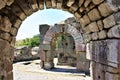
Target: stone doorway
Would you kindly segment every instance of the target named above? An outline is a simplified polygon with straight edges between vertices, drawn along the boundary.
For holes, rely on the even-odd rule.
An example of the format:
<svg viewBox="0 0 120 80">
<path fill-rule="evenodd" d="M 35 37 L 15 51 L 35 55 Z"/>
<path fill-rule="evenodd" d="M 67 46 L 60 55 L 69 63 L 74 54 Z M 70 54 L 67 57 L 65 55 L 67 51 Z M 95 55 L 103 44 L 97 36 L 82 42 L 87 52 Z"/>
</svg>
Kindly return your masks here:
<svg viewBox="0 0 120 80">
<path fill-rule="evenodd" d="M 45 6 L 48 10 L 48 8 L 52 8 L 64 10 L 74 14 L 77 20 L 83 26 L 79 28 L 83 30 L 83 38 L 87 45 L 87 57 L 91 62 L 91 71 L 92 79 L 95 80 L 101 80 L 99 79 L 106 80 L 111 80 L 109 79 L 116 80 L 120 80 L 120 58 L 119 47 L 120 49 L 119 43 L 120 35 L 119 31 L 120 25 L 120 5 L 120 1 L 118 0 L 66 0 L 68 1 L 62 0 L 13 0 L 1 0 L 0 3 L 0 52 L 0 57 L 1 55 L 0 62 L 0 71 L 1 69 L 0 75 L 0 79 L 3 80 L 13 80 L 12 63 L 13 59 L 14 49 L 15 38 L 19 29 L 20 26 L 24 19 L 40 9 L 40 10 L 44 9 Z M 84 51 L 83 44 L 79 47 L 81 48 L 81 52 Z M 101 73 L 96 73 L 99 71 L 97 71 L 99 68 L 100 72 Z"/>
</svg>

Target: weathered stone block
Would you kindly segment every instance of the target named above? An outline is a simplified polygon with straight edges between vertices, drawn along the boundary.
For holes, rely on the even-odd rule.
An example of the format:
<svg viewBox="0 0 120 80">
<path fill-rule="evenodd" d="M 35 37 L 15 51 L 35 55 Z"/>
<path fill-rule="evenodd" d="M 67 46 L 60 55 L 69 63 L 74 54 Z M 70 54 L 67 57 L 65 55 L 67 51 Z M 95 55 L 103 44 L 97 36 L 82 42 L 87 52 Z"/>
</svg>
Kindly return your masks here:
<svg viewBox="0 0 120 80">
<path fill-rule="evenodd" d="M 104 66 L 102 64 L 98 63 L 92 61 L 90 64 L 90 71 L 92 79 L 93 80 L 106 80 L 105 77 Z M 108 79 L 107 78 L 107 80 L 108 80 Z"/>
<path fill-rule="evenodd" d="M 25 0 L 20 1 L 18 0 L 16 1 L 17 3 L 25 13 L 27 16 L 31 15 L 33 12 L 32 8 L 28 7 L 28 5 L 25 1 Z M 22 5 L 21 6 L 21 4 L 22 4 Z"/>
<path fill-rule="evenodd" d="M 11 37 L 9 33 L 1 33 L 0 36 L 1 38 L 6 40 L 10 42 L 11 41 Z"/>
<path fill-rule="evenodd" d="M 116 26 L 110 29 L 107 34 L 109 38 L 120 38 L 120 25 L 116 25 Z"/>
<path fill-rule="evenodd" d="M 107 0 L 107 2 L 112 9 L 113 11 L 117 11 L 120 7 L 120 1 L 118 0 Z"/>
<path fill-rule="evenodd" d="M 77 61 L 77 66 L 76 64 L 77 71 L 83 72 L 87 72 L 85 73 L 89 72 L 89 61 L 84 62 L 82 61 Z"/>
<path fill-rule="evenodd" d="M 111 14 L 113 11 L 109 5 L 105 3 L 102 3 L 102 4 L 98 6 L 98 8 L 102 16 L 105 17 Z"/>
<path fill-rule="evenodd" d="M 79 19 L 79 17 L 80 19 L 82 15 L 80 13 L 76 12 L 75 11 L 74 16 Z"/>
<path fill-rule="evenodd" d="M 1 55 L 0 59 L 1 59 L 6 56 L 7 58 L 9 54 L 8 54 L 10 51 L 10 46 L 9 42 L 6 41 L 2 39 L 0 39 L 0 57 Z"/>
<path fill-rule="evenodd" d="M 52 7 L 52 5 L 51 0 L 45 0 L 46 6 L 47 9 Z"/>
<path fill-rule="evenodd" d="M 10 7 L 12 7 L 12 12 L 18 16 L 18 18 L 19 16 L 21 20 L 23 20 L 27 17 L 24 12 L 19 8 L 21 7 L 19 7 L 15 4 L 14 4 Z"/>
<path fill-rule="evenodd" d="M 99 39 L 105 39 L 107 36 L 107 32 L 104 30 L 103 30 L 99 32 L 98 35 Z"/>
<path fill-rule="evenodd" d="M 91 39 L 91 34 L 83 34 L 84 40 L 85 43 L 90 41 L 92 38 Z"/>
<path fill-rule="evenodd" d="M 82 52 L 86 50 L 86 48 L 85 44 L 76 44 L 76 51 L 78 51 Z"/>
<path fill-rule="evenodd" d="M 96 22 L 94 22 L 90 23 L 87 27 L 89 28 L 90 32 L 95 32 L 99 31 L 98 27 Z"/>
<path fill-rule="evenodd" d="M 11 40 L 11 46 L 14 47 L 15 46 L 16 38 L 17 37 L 12 37 Z"/>
<path fill-rule="evenodd" d="M 7 5 L 10 6 L 14 1 L 15 0 L 7 0 Z"/>
<path fill-rule="evenodd" d="M 13 72 L 12 71 L 8 73 L 5 79 L 6 80 L 13 80 Z"/>
<path fill-rule="evenodd" d="M 7 3 L 3 0 L 0 1 L 1 5 L 0 3 L 0 9 L 4 8 L 6 4 Z"/>
<path fill-rule="evenodd" d="M 41 61 L 46 61 L 46 52 L 42 50 L 40 46 L 39 45 L 40 51 L 39 50 L 40 54 L 40 57 Z"/>
<path fill-rule="evenodd" d="M 87 56 L 87 59 L 88 58 L 91 60 L 93 60 L 100 63 L 111 66 L 115 68 L 118 68 L 120 64 L 119 61 L 120 61 L 119 57 L 120 55 L 119 51 L 120 47 L 119 44 L 120 46 L 120 41 L 115 39 L 113 40 L 109 40 L 95 41 L 90 43 L 90 45 L 87 45 L 87 50 L 88 48 L 87 53 L 87 55 L 88 55 L 92 55 L 92 58 L 91 56 L 89 57 Z M 90 59 L 91 57 L 92 59 Z"/>
<path fill-rule="evenodd" d="M 91 52 L 92 50 L 92 43 L 87 43 L 86 46 L 86 57 L 88 60 L 92 60 L 92 56 L 93 56 Z"/>
<path fill-rule="evenodd" d="M 44 9 L 44 0 L 37 0 L 39 5 L 39 9 L 42 10 Z"/>
<path fill-rule="evenodd" d="M 69 6 L 69 7 L 76 1 L 74 0 L 68 0 L 67 2 L 67 6 Z"/>
<path fill-rule="evenodd" d="M 97 23 L 99 30 L 103 30 L 103 25 L 104 27 L 102 20 L 98 20 L 100 21 L 97 21 Z"/>
<path fill-rule="evenodd" d="M 79 7 L 81 7 L 85 0 L 79 0 Z"/>
<path fill-rule="evenodd" d="M 116 12 L 118 13 L 114 13 L 113 15 L 116 23 L 119 24 L 120 24 L 120 12 Z"/>
<path fill-rule="evenodd" d="M 70 24 L 76 21 L 74 17 L 71 17 L 67 19 L 66 18 L 65 23 Z"/>
<path fill-rule="evenodd" d="M 8 17 L 4 16 L 1 16 L 0 21 L 0 30 L 7 32 L 9 32 L 12 24 L 11 23 Z"/>
<path fill-rule="evenodd" d="M 78 7 L 79 9 L 78 5 L 74 4 L 70 7 L 73 11 L 73 12 L 77 11 Z"/>
<path fill-rule="evenodd" d="M 89 33 L 90 33 L 89 27 L 83 27 L 83 31 L 88 34 Z"/>
<path fill-rule="evenodd" d="M 52 6 L 52 8 L 56 8 L 57 6 L 57 0 L 51 0 Z"/>
<path fill-rule="evenodd" d="M 96 9 L 91 10 L 88 14 L 89 17 L 91 21 L 93 21 L 97 20 L 101 18 L 99 11 L 95 8 Z"/>
<path fill-rule="evenodd" d="M 37 2 L 36 0 L 29 0 L 28 1 L 31 5 L 31 9 L 32 7 L 33 11 L 37 12 L 35 11 L 38 11 L 38 7 Z"/>
<path fill-rule="evenodd" d="M 104 26 L 104 28 L 108 28 L 112 27 L 116 24 L 115 21 L 114 16 L 112 15 L 108 17 L 103 20 Z"/>
<path fill-rule="evenodd" d="M 92 40 L 97 40 L 98 38 L 98 34 L 99 33 L 95 32 L 91 34 L 92 38 Z"/>
<path fill-rule="evenodd" d="M 85 0 L 84 5 L 85 7 L 89 7 L 88 6 L 92 0 Z"/>
<path fill-rule="evenodd" d="M 79 8 L 79 12 L 83 13 L 81 12 L 85 11 L 86 8 L 83 6 L 82 6 Z"/>
<path fill-rule="evenodd" d="M 105 80 L 120 80 L 120 75 L 118 74 L 117 74 L 106 72 L 105 75 Z"/>
<path fill-rule="evenodd" d="M 62 9 L 63 0 L 57 0 L 57 7 L 58 9 Z"/>
<path fill-rule="evenodd" d="M 13 24 L 14 27 L 19 28 L 22 22 L 20 19 L 17 19 Z"/>
<path fill-rule="evenodd" d="M 14 36 L 16 36 L 18 31 L 16 28 L 12 27 L 10 31 L 10 34 Z"/>
<path fill-rule="evenodd" d="M 51 48 L 50 44 L 41 44 L 39 47 L 40 50 L 51 50 Z"/>
<path fill-rule="evenodd" d="M 105 0 L 92 0 L 92 2 L 96 5 L 97 5 L 103 2 Z"/>
<path fill-rule="evenodd" d="M 80 20 L 81 24 L 84 26 L 85 26 L 90 23 L 90 20 L 88 16 L 87 15 L 83 16 Z"/>
<path fill-rule="evenodd" d="M 47 69 L 48 70 L 53 68 L 54 67 L 54 63 L 52 62 L 44 62 L 44 69 Z"/>
</svg>

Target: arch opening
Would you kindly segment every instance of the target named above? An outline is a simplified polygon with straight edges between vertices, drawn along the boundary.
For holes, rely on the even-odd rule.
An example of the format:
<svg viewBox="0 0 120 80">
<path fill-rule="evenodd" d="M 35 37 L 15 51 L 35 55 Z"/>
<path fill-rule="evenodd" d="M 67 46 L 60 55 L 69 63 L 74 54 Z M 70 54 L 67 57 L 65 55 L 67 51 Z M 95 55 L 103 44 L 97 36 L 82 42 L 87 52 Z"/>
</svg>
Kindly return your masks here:
<svg viewBox="0 0 120 80">
<path fill-rule="evenodd" d="M 100 75 L 100 79 L 105 80 L 109 80 L 113 75 L 112 79 L 115 80 L 120 80 L 119 75 L 120 77 L 120 72 L 119 61 L 120 63 L 119 56 L 119 40 L 120 36 L 119 32 L 120 22 L 119 24 L 120 5 L 118 0 L 89 0 L 91 1 L 85 0 L 66 0 L 68 1 L 60 0 L 62 1 L 54 0 L 12 0 L 8 1 L 4 0 L 0 2 L 0 48 L 0 53 L 1 59 L 0 57 L 1 62 L 0 65 L 4 64 L 5 65 L 0 67 L 0 68 L 4 70 L 1 70 L 0 78 L 3 79 L 9 79 L 13 80 L 12 75 L 13 75 L 12 68 L 12 61 L 13 59 L 15 38 L 20 25 L 24 19 L 33 13 L 40 9 L 43 10 L 46 4 L 46 8 L 53 8 L 65 10 L 73 14 L 76 18 L 82 25 L 84 40 L 87 44 L 86 46 L 87 56 L 88 59 L 91 60 L 91 71 L 92 79 L 94 80 L 98 80 Z M 97 74 L 97 70 L 99 66 L 101 72 Z M 80 46 L 81 50 L 84 50 L 84 48 Z M 8 68 L 7 70 L 6 66 L 10 66 L 9 70 Z M 104 67 L 108 67 L 105 70 Z M 9 63 L 10 64 L 5 64 L 5 63 Z M 114 72 L 114 70 L 116 71 L 118 72 Z M 114 45 L 115 47 L 111 46 Z"/>
</svg>

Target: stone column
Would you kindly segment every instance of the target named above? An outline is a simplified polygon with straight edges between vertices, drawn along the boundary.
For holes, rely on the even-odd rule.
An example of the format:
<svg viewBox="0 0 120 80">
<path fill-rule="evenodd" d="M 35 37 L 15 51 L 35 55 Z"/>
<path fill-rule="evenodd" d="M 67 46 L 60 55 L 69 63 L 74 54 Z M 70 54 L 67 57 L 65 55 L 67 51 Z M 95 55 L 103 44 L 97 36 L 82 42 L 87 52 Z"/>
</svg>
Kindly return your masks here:
<svg viewBox="0 0 120 80">
<path fill-rule="evenodd" d="M 51 46 L 48 44 L 43 44 L 39 46 L 40 48 L 40 55 L 41 63 L 40 64 L 41 68 L 45 69 L 49 69 L 54 68 L 53 57 L 51 51 Z"/>
<path fill-rule="evenodd" d="M 46 33 L 50 27 L 49 25 L 45 24 L 41 25 L 39 25 L 40 38 L 40 44 L 44 43 L 43 42 L 44 37 Z"/>
<path fill-rule="evenodd" d="M 120 80 L 120 40 L 114 39 L 111 40 L 107 39 L 108 40 L 94 41 L 93 41 L 87 44 L 87 59 L 91 60 L 90 70 L 91 74 L 92 80 Z"/>
<path fill-rule="evenodd" d="M 77 52 L 76 55 L 77 53 L 76 57 L 77 55 L 77 63 L 76 68 L 77 66 L 77 71 L 87 73 L 85 74 L 89 74 L 89 70 L 90 64 L 89 60 L 86 59 L 86 52 Z"/>
<path fill-rule="evenodd" d="M 84 72 L 87 74 L 89 74 L 90 61 L 88 59 L 87 61 L 86 54 L 86 48 L 85 44 L 79 44 L 78 46 L 77 44 L 76 50 L 77 62 L 77 66 L 76 64 L 77 68 L 77 71 Z"/>
<path fill-rule="evenodd" d="M 8 44 L 10 43 L 4 40 L 0 39 L 0 66 L 1 64 L 0 69 L 0 80 L 13 80 L 13 71 L 12 73 L 13 65 L 12 67 L 13 62 L 12 64 L 14 52 L 14 48 L 10 46 L 12 45 Z"/>
</svg>

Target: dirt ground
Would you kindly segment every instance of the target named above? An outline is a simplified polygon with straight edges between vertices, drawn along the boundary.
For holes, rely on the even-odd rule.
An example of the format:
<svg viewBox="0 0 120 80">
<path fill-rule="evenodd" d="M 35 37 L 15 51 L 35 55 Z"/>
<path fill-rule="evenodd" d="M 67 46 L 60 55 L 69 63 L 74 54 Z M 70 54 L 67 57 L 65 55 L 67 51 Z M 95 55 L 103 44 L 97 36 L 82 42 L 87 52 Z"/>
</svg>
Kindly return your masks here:
<svg viewBox="0 0 120 80">
<path fill-rule="evenodd" d="M 13 66 L 14 80 L 91 80 L 90 77 L 91 76 L 87 76 L 83 73 L 80 73 L 76 72 L 76 68 L 75 67 L 65 66 L 55 66 L 55 69 L 49 70 L 47 70 L 41 69 L 39 64 L 40 62 L 40 60 L 33 60 L 31 61 L 26 61 L 14 63 Z"/>
</svg>

